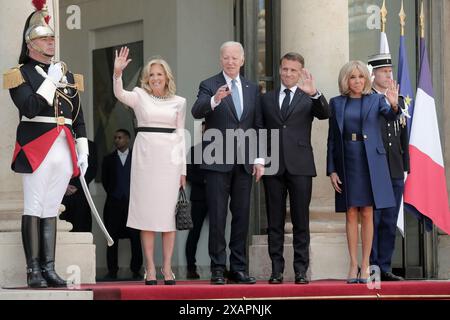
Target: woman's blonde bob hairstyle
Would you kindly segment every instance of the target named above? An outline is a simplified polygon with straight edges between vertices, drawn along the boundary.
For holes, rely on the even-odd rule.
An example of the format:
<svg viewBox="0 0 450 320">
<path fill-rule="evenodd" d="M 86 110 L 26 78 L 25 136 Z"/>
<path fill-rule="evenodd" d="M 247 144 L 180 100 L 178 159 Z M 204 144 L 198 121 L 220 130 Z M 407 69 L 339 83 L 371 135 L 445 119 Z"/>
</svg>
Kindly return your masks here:
<svg viewBox="0 0 450 320">
<path fill-rule="evenodd" d="M 350 78 L 352 73 L 356 70 L 360 71 L 364 76 L 365 80 L 365 84 L 363 89 L 362 94 L 366 95 L 372 93 L 371 84 L 372 86 L 369 71 L 366 65 L 362 61 L 356 60 L 352 60 L 354 61 L 350 61 L 343 66 L 340 71 L 338 80 L 339 90 L 341 94 L 347 96 L 350 94 L 349 83 Z"/>
<path fill-rule="evenodd" d="M 176 91 L 176 86 L 174 78 L 170 67 L 168 63 L 163 59 L 159 57 L 155 57 L 150 60 L 144 68 L 142 72 L 141 81 L 141 87 L 146 90 L 149 94 L 153 94 L 152 90 L 149 84 L 150 72 L 151 67 L 156 64 L 161 66 L 164 69 L 166 77 L 165 96 L 171 96 L 175 95 Z"/>
</svg>

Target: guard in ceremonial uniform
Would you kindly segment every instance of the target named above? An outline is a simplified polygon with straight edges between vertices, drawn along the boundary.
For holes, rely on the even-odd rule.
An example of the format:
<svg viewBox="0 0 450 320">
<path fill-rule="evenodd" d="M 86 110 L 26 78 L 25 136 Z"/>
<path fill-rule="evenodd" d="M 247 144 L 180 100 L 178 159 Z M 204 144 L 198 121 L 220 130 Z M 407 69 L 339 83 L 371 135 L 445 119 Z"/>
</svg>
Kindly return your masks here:
<svg viewBox="0 0 450 320">
<path fill-rule="evenodd" d="M 409 172 L 409 160 L 408 133 L 406 125 L 405 108 L 404 98 L 399 95 L 398 104 L 402 108 L 402 113 L 398 119 L 394 121 L 387 121 L 384 117 L 380 117 L 381 134 L 386 152 L 396 203 L 395 207 L 378 210 L 374 210 L 374 233 L 373 242 L 370 260 L 371 265 L 378 265 L 381 270 L 381 281 L 399 281 L 404 279 L 392 273 L 391 266 L 391 261 L 395 246 L 396 228 L 399 210 L 404 190 L 404 171 Z M 372 66 L 374 79 L 372 86 L 374 92 L 384 94 L 392 81 L 392 62 L 390 54 L 379 54 L 370 57 L 368 63 Z"/>
<path fill-rule="evenodd" d="M 53 63 L 55 48 L 54 32 L 48 24 L 49 16 L 44 0 L 33 0 L 36 10 L 29 16 L 24 27 L 22 49 L 18 66 L 4 73 L 4 88 L 9 89 L 11 97 L 19 112 L 19 122 L 12 162 L 12 170 L 22 175 L 24 195 L 24 213 L 22 219 L 22 238 L 27 267 L 27 285 L 32 288 L 63 287 L 68 284 L 55 273 L 55 253 L 58 210 L 70 179 L 86 171 L 87 167 L 88 145 L 84 120 L 80 102 L 79 91 L 83 89 L 82 78 L 67 71 L 67 67 L 63 62 Z"/>
</svg>

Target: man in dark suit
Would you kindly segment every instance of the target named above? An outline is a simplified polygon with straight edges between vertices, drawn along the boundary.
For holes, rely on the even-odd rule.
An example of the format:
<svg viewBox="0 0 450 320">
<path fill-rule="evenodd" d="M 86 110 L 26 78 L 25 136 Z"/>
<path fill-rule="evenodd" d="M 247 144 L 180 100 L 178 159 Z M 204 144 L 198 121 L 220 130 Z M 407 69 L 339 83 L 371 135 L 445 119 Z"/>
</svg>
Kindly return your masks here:
<svg viewBox="0 0 450 320">
<path fill-rule="evenodd" d="M 91 210 L 81 185 L 79 177 L 71 179 L 62 202 L 66 209 L 59 217 L 60 219 L 65 220 L 71 223 L 73 227 L 71 232 L 92 232 L 92 219 Z M 88 186 L 92 182 L 97 174 L 97 155 L 95 143 L 88 139 L 89 154 L 88 159 L 88 168 L 84 176 L 84 177 Z"/>
<path fill-rule="evenodd" d="M 131 159 L 132 154 L 129 148 L 130 136 L 130 132 L 124 129 L 120 129 L 115 132 L 114 142 L 117 149 L 104 158 L 102 166 L 102 183 L 107 195 L 104 210 L 104 219 L 106 228 L 114 241 L 114 245 L 107 248 L 107 255 L 108 279 L 116 279 L 118 270 L 118 239 L 130 238 L 131 247 L 131 257 L 130 268 L 134 279 L 142 279 L 140 272 L 143 261 L 139 231 L 126 226 L 128 215 L 130 188 Z"/>
<path fill-rule="evenodd" d="M 256 176 L 257 182 L 264 173 L 263 159 L 257 159 L 256 151 L 250 147 L 258 144 L 254 141 L 246 143 L 248 139 L 241 139 L 242 134 L 257 135 L 253 129 L 262 127 L 262 119 L 259 107 L 258 90 L 257 85 L 240 76 L 240 69 L 244 62 L 244 51 L 241 43 L 229 41 L 223 44 L 220 50 L 220 61 L 223 71 L 216 75 L 201 82 L 196 101 L 192 109 L 192 115 L 197 119 L 205 118 L 206 131 L 203 137 L 204 144 L 203 161 L 201 168 L 206 170 L 206 191 L 209 220 L 209 252 L 211 259 L 211 284 L 225 284 L 224 272 L 226 265 L 226 250 L 225 229 L 229 197 L 232 216 L 230 241 L 229 246 L 231 252 L 229 281 L 235 283 L 252 284 L 256 282 L 255 278 L 249 276 L 247 272 L 246 253 L 246 243 L 249 225 L 250 197 L 252 182 L 252 174 Z"/>
<path fill-rule="evenodd" d="M 190 193 L 191 209 L 191 214 L 193 222 L 193 229 L 190 230 L 187 238 L 185 251 L 187 263 L 187 273 L 186 277 L 189 279 L 199 279 L 200 277 L 197 271 L 196 264 L 196 257 L 195 259 L 199 239 L 204 220 L 207 214 L 206 195 L 206 179 L 204 170 L 200 168 L 200 163 L 195 163 L 195 153 L 202 153 L 202 144 L 200 143 L 191 147 L 189 156 L 191 160 L 187 165 L 187 181 L 189 182 L 191 189 Z M 204 132 L 206 123 L 202 122 L 202 135 Z"/>
<path fill-rule="evenodd" d="M 317 91 L 312 76 L 304 67 L 304 59 L 299 53 L 287 53 L 281 58 L 279 70 L 282 84 L 278 89 L 267 93 L 261 99 L 261 106 L 264 122 L 264 127 L 270 131 L 267 135 L 272 136 L 271 130 L 279 130 L 279 140 L 269 142 L 269 153 L 272 158 L 278 156 L 272 154 L 272 147 L 277 143 L 279 148 L 279 169 L 272 175 L 264 175 L 264 181 L 267 211 L 269 254 L 272 261 L 272 274 L 268 283 L 278 284 L 283 282 L 284 260 L 283 256 L 284 236 L 284 228 L 286 212 L 286 199 L 289 192 L 290 204 L 290 213 L 293 225 L 293 236 L 295 283 L 300 284 L 308 283 L 306 275 L 309 264 L 309 210 L 312 188 L 312 177 L 316 176 L 316 172 L 311 144 L 311 128 L 314 117 L 321 119 L 327 119 L 330 115 L 330 110 L 327 102 L 323 95 Z"/>
<path fill-rule="evenodd" d="M 382 281 L 400 281 L 405 279 L 392 273 L 391 266 L 391 261 L 395 246 L 396 229 L 398 216 L 404 189 L 404 172 L 409 172 L 409 141 L 406 123 L 406 118 L 403 114 L 396 120 L 387 121 L 384 117 L 380 117 L 381 134 L 386 152 L 394 194 L 397 206 L 384 209 L 374 210 L 374 234 L 371 255 L 370 257 L 371 265 L 376 265 L 380 268 Z M 390 54 L 379 54 L 369 57 L 369 63 L 373 69 L 373 74 L 374 78 L 372 88 L 375 93 L 384 94 L 392 82 L 392 62 Z M 398 104 L 405 111 L 405 102 L 403 97 L 399 95 Z"/>
</svg>

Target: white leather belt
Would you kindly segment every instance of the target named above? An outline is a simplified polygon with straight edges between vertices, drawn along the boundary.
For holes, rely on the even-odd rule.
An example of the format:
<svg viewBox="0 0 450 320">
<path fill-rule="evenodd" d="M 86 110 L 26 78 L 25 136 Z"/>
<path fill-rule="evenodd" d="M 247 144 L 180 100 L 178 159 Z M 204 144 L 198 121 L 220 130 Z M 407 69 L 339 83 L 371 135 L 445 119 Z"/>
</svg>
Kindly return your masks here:
<svg viewBox="0 0 450 320">
<path fill-rule="evenodd" d="M 52 123 L 60 125 L 66 125 L 64 124 L 71 125 L 72 125 L 72 119 L 68 119 L 61 116 L 56 118 L 54 117 L 38 116 L 31 118 L 31 119 L 24 116 L 22 116 L 21 119 L 21 121 L 31 122 L 46 123 Z"/>
</svg>

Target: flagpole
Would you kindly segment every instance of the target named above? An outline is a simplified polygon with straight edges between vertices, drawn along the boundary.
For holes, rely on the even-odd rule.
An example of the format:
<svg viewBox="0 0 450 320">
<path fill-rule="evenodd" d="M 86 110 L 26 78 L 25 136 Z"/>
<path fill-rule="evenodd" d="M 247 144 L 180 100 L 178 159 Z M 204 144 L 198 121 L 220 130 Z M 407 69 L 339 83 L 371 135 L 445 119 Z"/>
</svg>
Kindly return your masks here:
<svg viewBox="0 0 450 320">
<path fill-rule="evenodd" d="M 425 18 L 423 6 L 423 0 L 421 2 L 421 9 L 419 19 L 420 37 L 421 39 L 425 38 Z"/>
<path fill-rule="evenodd" d="M 437 246 L 432 244 L 437 244 L 437 230 L 435 226 L 436 224 L 434 220 L 435 219 L 431 219 L 433 223 L 432 226 L 431 235 L 427 235 L 425 232 L 425 241 L 431 242 L 431 251 L 432 259 L 431 257 L 432 264 L 431 271 L 426 268 L 424 268 L 427 277 L 431 277 L 437 275 Z M 427 54 L 426 44 L 425 39 L 425 16 L 424 11 L 423 0 L 422 0 L 419 19 L 420 35 L 421 48 L 420 61 L 421 69 L 422 69 L 422 61 L 423 59 L 427 60 L 427 64 L 429 65 Z M 429 260 L 428 255 L 426 250 L 424 259 Z M 422 222 L 424 229 L 426 229 L 425 222 Z M 445 185 L 445 191 L 447 191 L 446 183 Z M 441 154 L 442 156 L 442 149 L 440 145 Z M 420 69 L 419 73 L 423 73 Z M 419 75 L 419 83 L 420 79 L 421 75 Z M 450 234 L 447 229 L 447 234 Z M 441 229 L 443 228 L 438 225 Z"/>
<path fill-rule="evenodd" d="M 383 1 L 383 3 L 382 7 L 380 11 L 381 28 L 380 37 L 380 49 L 379 53 L 382 54 L 386 53 L 390 53 L 390 51 L 387 38 L 386 31 L 387 16 L 388 12 L 385 5 L 385 1 Z"/>
<path fill-rule="evenodd" d="M 55 36 L 55 61 L 59 61 L 60 59 L 60 39 L 59 20 L 59 0 L 52 0 L 53 13 L 53 17 Z"/>
<path fill-rule="evenodd" d="M 406 20 L 406 16 L 403 5 L 403 0 L 401 2 L 401 9 L 399 13 L 400 21 L 400 34 L 401 36 L 405 36 L 405 30 Z"/>
<path fill-rule="evenodd" d="M 381 10 L 380 9 L 381 23 L 381 32 L 386 32 L 387 13 L 387 10 L 385 4 L 385 0 L 383 0 L 383 4 Z"/>
<path fill-rule="evenodd" d="M 405 218 L 404 201 L 403 192 L 400 205 L 399 213 L 396 224 L 398 229 L 402 236 L 402 265 L 404 272 L 405 279 L 407 276 L 408 262 L 408 254 L 406 246 L 407 242 L 407 236 L 405 230 Z M 402 39 L 405 35 L 406 15 L 403 4 L 403 0 L 401 2 L 401 8 L 399 13 L 400 25 L 400 51 L 401 51 L 401 45 Z M 404 183 L 406 182 L 407 174 L 408 173 L 404 172 Z M 402 81 L 398 77 L 397 80 L 400 85 Z M 398 62 L 398 69 L 403 67 Z M 399 53 L 399 62 L 401 58 L 401 52 Z"/>
</svg>

